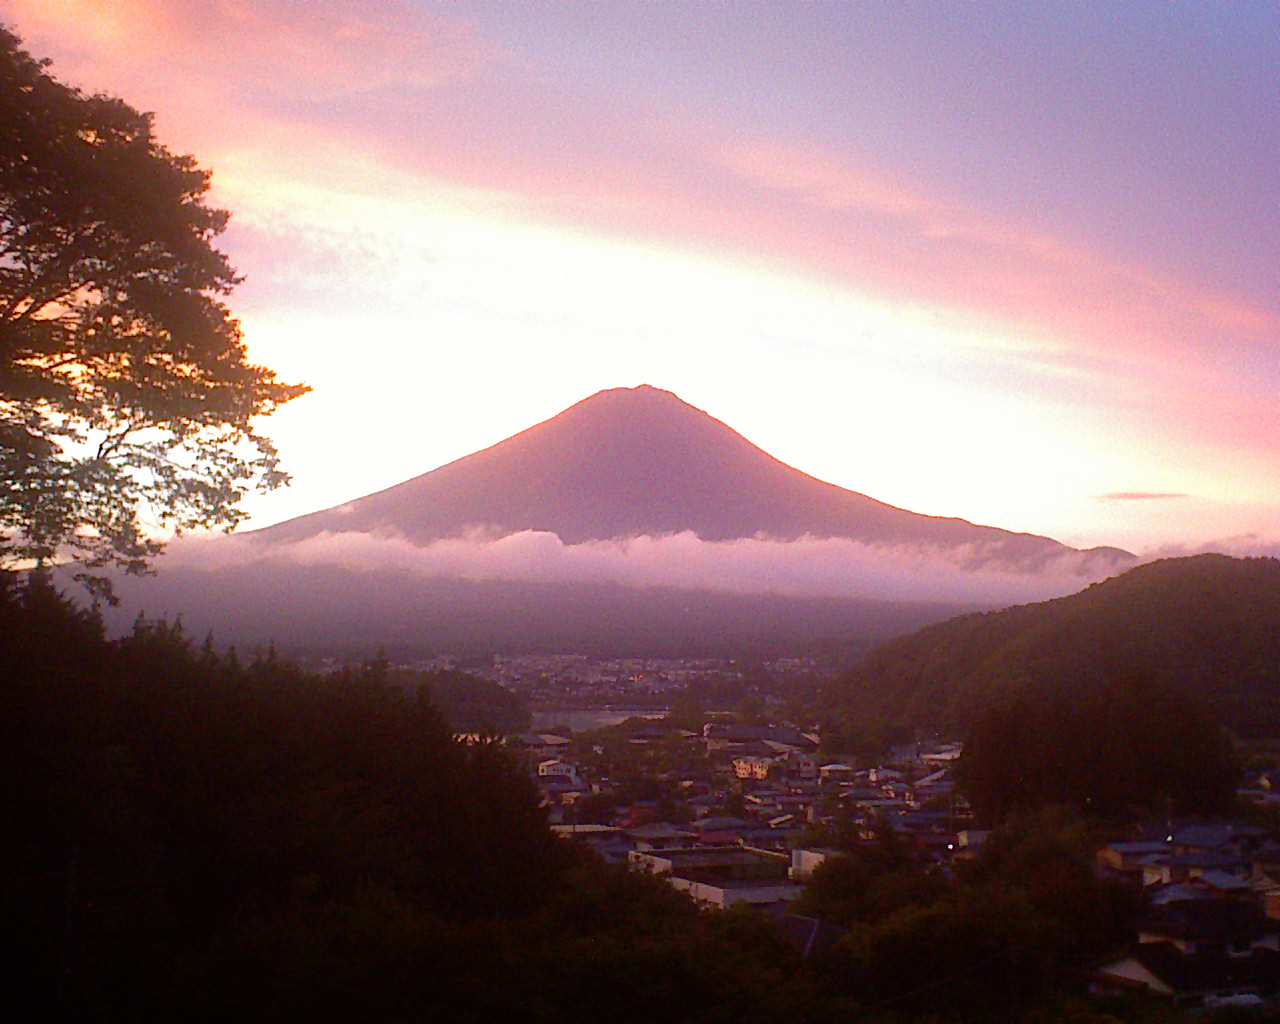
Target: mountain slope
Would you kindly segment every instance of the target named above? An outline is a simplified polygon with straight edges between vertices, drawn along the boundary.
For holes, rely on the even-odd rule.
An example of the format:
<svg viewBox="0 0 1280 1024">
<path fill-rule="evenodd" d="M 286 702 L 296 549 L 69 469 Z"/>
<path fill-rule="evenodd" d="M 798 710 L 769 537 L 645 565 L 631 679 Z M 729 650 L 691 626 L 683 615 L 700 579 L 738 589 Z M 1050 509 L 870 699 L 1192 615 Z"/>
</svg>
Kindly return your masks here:
<svg viewBox="0 0 1280 1024">
<path fill-rule="evenodd" d="M 971 544 L 974 564 L 998 560 L 1028 570 L 1071 550 L 1048 538 L 973 525 L 965 520 L 918 515 L 818 480 L 776 460 L 724 424 L 666 391 L 643 386 L 599 392 L 552 418 L 487 449 L 383 491 L 251 534 L 265 543 L 290 543 L 323 533 L 391 531 L 420 544 L 478 529 L 498 536 L 528 530 L 555 532 L 565 543 L 692 531 L 709 542 L 764 535 L 784 541 L 801 536 L 844 537 L 880 544 L 927 545 L 954 549 Z M 1115 549 L 1094 549 L 1090 558 L 1103 568 L 1129 564 L 1133 557 Z"/>
<path fill-rule="evenodd" d="M 1264 558 L 1236 559 L 1221 555 L 1204 555 L 1149 563 L 1065 598 L 960 618 L 929 627 L 881 647 L 825 694 L 826 707 L 902 729 L 963 733 L 983 711 L 1030 687 L 1045 692 L 1092 692 L 1120 674 L 1140 675 L 1200 695 L 1226 724 L 1241 734 L 1275 733 L 1280 727 L 1280 560 Z"/>
</svg>

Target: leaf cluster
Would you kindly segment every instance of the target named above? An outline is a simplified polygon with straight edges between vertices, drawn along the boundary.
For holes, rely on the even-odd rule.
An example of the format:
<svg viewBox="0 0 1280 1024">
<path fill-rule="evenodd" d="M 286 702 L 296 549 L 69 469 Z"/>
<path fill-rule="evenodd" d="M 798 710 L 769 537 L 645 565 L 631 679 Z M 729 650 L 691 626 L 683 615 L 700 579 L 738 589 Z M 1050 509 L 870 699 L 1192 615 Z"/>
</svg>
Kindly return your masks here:
<svg viewBox="0 0 1280 1024">
<path fill-rule="evenodd" d="M 239 324 L 223 301 L 240 279 L 213 242 L 227 225 L 228 213 L 206 204 L 211 176 L 190 157 L 173 154 L 153 136 L 152 118 L 115 97 L 85 94 L 59 81 L 0 26 L 0 560 L 9 565 L 73 557 L 91 571 L 112 564 L 140 573 L 159 546 L 145 525 L 176 530 L 233 526 L 243 518 L 235 505 L 252 487 L 275 488 L 287 481 L 271 443 L 253 424 L 307 389 L 278 381 L 272 371 L 249 362 Z"/>
<path fill-rule="evenodd" d="M 1080 820 L 1058 808 L 1017 819 L 994 833 L 980 858 L 947 878 L 881 846 L 863 848 L 829 860 L 817 868 L 798 910 L 852 928 L 821 965 L 827 989 L 852 995 L 875 1019 L 918 1019 L 923 1014 L 948 1019 L 1018 1019 L 1075 991 L 1080 968 L 1127 942 L 1137 907 L 1133 895 L 1122 887 L 1098 879 L 1092 869 L 1092 838 Z"/>
<path fill-rule="evenodd" d="M 1105 819 L 1132 820 L 1165 815 L 1213 815 L 1231 810 L 1241 769 L 1231 739 L 1200 699 L 1143 675 L 1113 677 L 1100 685 L 1060 685 L 1020 694 L 983 712 L 971 728 L 957 772 L 959 782 L 982 821 L 1000 822 L 1011 814 L 1056 805 L 1070 805 L 1082 813 Z"/>
</svg>

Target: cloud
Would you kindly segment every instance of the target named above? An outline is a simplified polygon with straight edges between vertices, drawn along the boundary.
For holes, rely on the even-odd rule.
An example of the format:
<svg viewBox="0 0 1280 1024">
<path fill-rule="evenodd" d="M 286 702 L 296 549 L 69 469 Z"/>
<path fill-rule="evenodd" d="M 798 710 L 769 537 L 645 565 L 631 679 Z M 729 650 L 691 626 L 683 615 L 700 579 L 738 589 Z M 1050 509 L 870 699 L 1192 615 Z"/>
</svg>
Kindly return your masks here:
<svg viewBox="0 0 1280 1024">
<path fill-rule="evenodd" d="M 184 92 L 213 89 L 216 96 L 256 104 L 285 97 L 310 102 L 392 86 L 429 86 L 465 75 L 475 68 L 480 50 L 464 21 L 425 11 L 403 0 L 387 0 L 374 6 L 350 0 L 315 3 L 304 0 L 131 0 L 106 4 L 83 0 L 9 0 L 20 31 L 40 38 L 55 34 L 59 45 L 97 64 L 113 65 L 111 73 L 155 82 L 157 72 L 181 72 Z"/>
<path fill-rule="evenodd" d="M 792 228 L 801 228 L 804 210 L 838 222 L 841 229 L 829 232 L 832 244 L 847 254 L 856 235 L 878 240 L 876 259 L 845 262 L 854 273 L 883 287 L 897 287 L 921 301 L 939 301 L 1033 325 L 1054 324 L 1062 342 L 1061 327 L 1071 329 L 1073 345 L 1114 353 L 1117 343 L 1141 350 L 1166 348 L 1172 340 L 1200 348 L 1207 337 L 1228 332 L 1257 340 L 1275 337 L 1280 319 L 1273 311 L 1241 297 L 1202 287 L 1044 230 L 1033 224 L 991 214 L 978 204 L 956 200 L 937 192 L 903 184 L 900 176 L 877 173 L 859 160 L 841 157 L 817 145 L 790 145 L 760 138 L 747 144 L 736 143 L 711 157 L 736 176 L 760 203 L 768 196 L 790 208 Z M 834 251 L 820 254 L 829 265 L 838 262 Z M 886 229 L 894 224 L 901 232 L 896 238 Z"/>
<path fill-rule="evenodd" d="M 637 587 L 668 587 L 736 593 L 767 593 L 797 597 L 846 597 L 1003 605 L 1050 598 L 1074 592 L 1125 567 L 1108 558 L 1067 550 L 1032 569 L 1003 557 L 998 547 L 942 548 L 870 545 L 847 539 L 806 537 L 792 541 L 752 538 L 720 542 L 703 541 L 690 532 L 568 545 L 549 532 L 526 531 L 495 539 L 473 536 L 417 545 L 396 534 L 326 533 L 291 544 L 267 546 L 251 537 L 189 539 L 172 543 L 161 566 L 209 571 L 329 565 L 355 571 L 409 573 L 420 577 L 531 582 L 605 582 Z"/>
<path fill-rule="evenodd" d="M 611 235 L 778 260 L 893 299 L 993 317 L 1053 335 L 1058 345 L 1106 352 L 1165 350 L 1172 341 L 1201 351 L 1225 333 L 1264 342 L 1280 333 L 1280 317 L 1247 297 L 1206 288 L 1046 229 L 1034 219 L 997 215 L 980 198 L 960 199 L 858 155 L 765 135 L 743 138 L 740 126 L 710 115 L 654 109 L 640 97 L 614 103 L 521 62 L 481 35 L 465 18 L 397 0 L 373 6 L 349 0 L 315 3 L 287 0 L 134 0 L 105 6 L 81 0 L 8 0 L 19 30 L 57 57 L 55 72 L 159 109 L 166 139 L 170 126 L 218 172 L 235 159 L 265 175 L 272 167 L 323 182 L 364 160 L 347 177 L 393 170 L 419 178 L 419 191 L 435 185 L 503 193 L 529 217 L 551 219 Z"/>
<path fill-rule="evenodd" d="M 1105 501 L 1148 501 L 1184 499 L 1190 497 L 1187 493 L 1167 492 L 1149 492 L 1133 491 L 1131 492 L 1115 492 L 1099 495 L 1096 500 Z"/>
<path fill-rule="evenodd" d="M 1225 538 L 1192 544 L 1169 544 L 1153 548 L 1143 553 L 1143 561 L 1151 561 L 1159 559 L 1186 557 L 1203 554 L 1222 554 L 1237 558 L 1252 557 L 1280 558 L 1280 538 L 1268 538 L 1256 533 L 1246 533 Z"/>
</svg>

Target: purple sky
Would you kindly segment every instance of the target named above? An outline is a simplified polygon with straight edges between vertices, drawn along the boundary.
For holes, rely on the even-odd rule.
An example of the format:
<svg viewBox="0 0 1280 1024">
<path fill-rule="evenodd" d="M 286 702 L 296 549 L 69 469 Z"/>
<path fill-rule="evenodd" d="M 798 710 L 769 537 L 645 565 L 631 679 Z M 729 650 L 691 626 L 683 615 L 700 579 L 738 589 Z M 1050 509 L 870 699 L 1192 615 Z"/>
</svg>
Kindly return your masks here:
<svg viewBox="0 0 1280 1024">
<path fill-rule="evenodd" d="M 248 280 L 235 299 L 254 355 L 316 389 L 270 424 L 297 483 L 252 507 L 259 525 L 354 497 L 487 445 L 603 387 L 649 382 L 676 391 L 800 469 L 907 508 L 1138 550 L 1232 539 L 1235 551 L 1276 541 L 1280 498 L 1280 8 L 1273 4 L 1203 5 L 808 3 L 391 4 L 145 0 L 109 5 L 51 0 L 0 0 L 0 14 L 67 82 L 115 92 L 156 114 L 160 136 L 214 169 L 216 198 L 235 214 L 224 244 Z"/>
</svg>

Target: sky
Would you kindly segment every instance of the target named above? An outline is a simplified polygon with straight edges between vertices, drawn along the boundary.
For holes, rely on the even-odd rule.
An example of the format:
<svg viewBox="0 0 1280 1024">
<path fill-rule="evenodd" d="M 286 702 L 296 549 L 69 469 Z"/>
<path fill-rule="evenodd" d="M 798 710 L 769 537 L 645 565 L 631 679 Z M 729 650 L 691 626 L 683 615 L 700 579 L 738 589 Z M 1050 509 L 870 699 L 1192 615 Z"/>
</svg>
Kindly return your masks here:
<svg viewBox="0 0 1280 1024">
<path fill-rule="evenodd" d="M 245 279 L 231 300 L 253 358 L 314 390 L 264 423 L 295 479 L 292 488 L 247 503 L 255 527 L 347 501 L 486 447 L 603 388 L 649 383 L 673 391 L 800 470 L 908 509 L 1145 553 L 1202 549 L 1273 550 L 1280 537 L 1280 12 L 1276 4 L 553 3 L 278 0 L 0 0 L 0 16 L 63 81 L 153 110 L 158 137 L 213 171 L 213 201 L 234 215 L 221 244 Z"/>
</svg>

